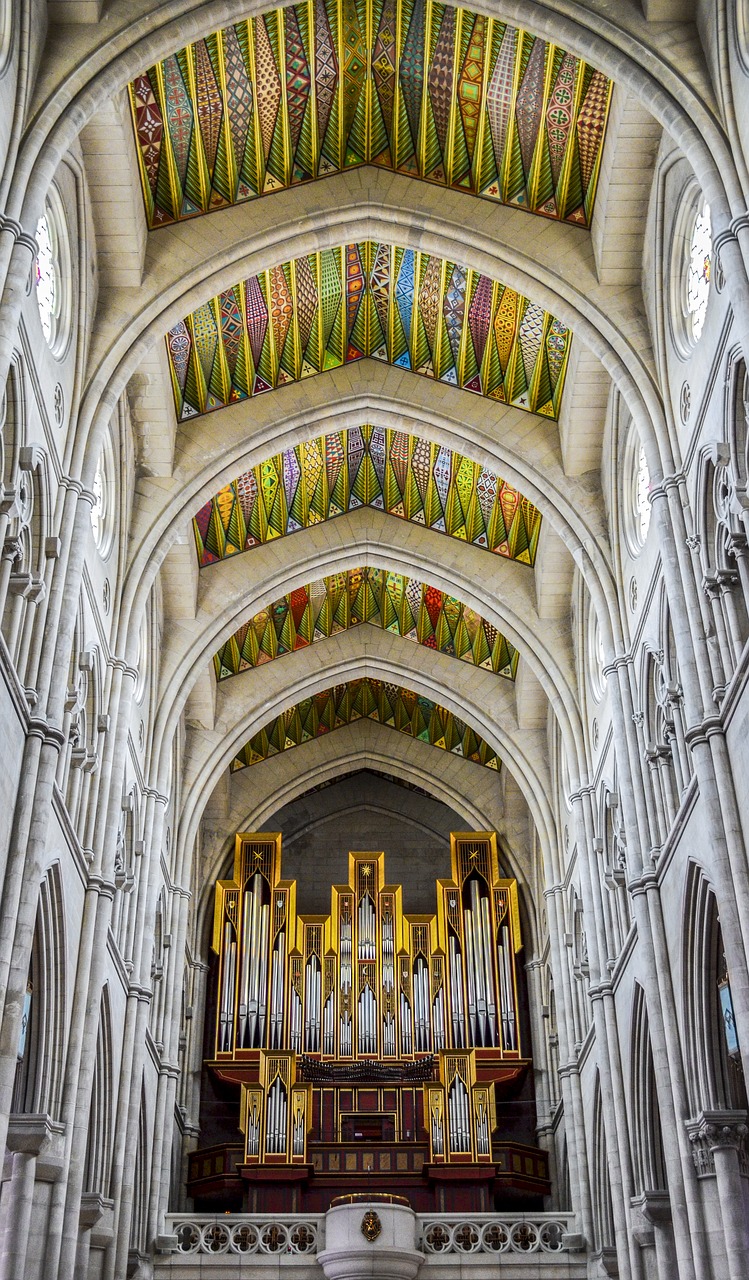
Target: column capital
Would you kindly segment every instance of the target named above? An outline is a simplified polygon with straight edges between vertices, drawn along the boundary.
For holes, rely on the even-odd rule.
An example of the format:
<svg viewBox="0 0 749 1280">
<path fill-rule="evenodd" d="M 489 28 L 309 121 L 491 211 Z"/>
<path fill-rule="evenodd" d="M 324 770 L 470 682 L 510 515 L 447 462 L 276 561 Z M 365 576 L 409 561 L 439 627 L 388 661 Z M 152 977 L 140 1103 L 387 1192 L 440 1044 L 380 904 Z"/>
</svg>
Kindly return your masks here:
<svg viewBox="0 0 749 1280">
<path fill-rule="evenodd" d="M 732 1149 L 736 1151 L 742 1164 L 746 1163 L 746 1140 L 749 1130 L 747 1123 L 747 1112 L 743 1110 L 712 1109 L 703 1111 L 695 1118 L 685 1121 L 687 1132 L 692 1145 L 693 1157 L 698 1177 L 712 1176 L 715 1172 L 715 1152 L 719 1150 Z"/>
</svg>

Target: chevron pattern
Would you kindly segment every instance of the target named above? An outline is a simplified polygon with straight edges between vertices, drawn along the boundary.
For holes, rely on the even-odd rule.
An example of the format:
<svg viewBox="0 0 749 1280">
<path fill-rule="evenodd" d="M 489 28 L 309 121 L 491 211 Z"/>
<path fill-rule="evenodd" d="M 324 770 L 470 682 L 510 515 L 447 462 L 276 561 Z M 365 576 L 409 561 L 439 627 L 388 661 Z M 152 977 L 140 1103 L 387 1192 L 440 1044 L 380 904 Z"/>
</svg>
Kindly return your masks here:
<svg viewBox="0 0 749 1280">
<path fill-rule="evenodd" d="M 202 567 L 364 506 L 376 508 L 508 558 L 534 565 L 542 519 L 536 507 L 498 476 L 476 462 L 445 447 L 399 431 L 366 425 L 315 438 L 266 460 L 230 483 L 201 508 L 192 522 L 199 562 Z"/>
<path fill-rule="evenodd" d="M 366 622 L 427 647 L 513 679 L 517 668 L 518 652 L 494 626 L 459 600 L 413 578 L 368 566 L 332 575 L 302 587 L 280 598 L 251 618 L 221 648 L 213 660 L 219 682 Z"/>
<path fill-rule="evenodd" d="M 148 225 L 162 226 L 360 165 L 369 163 L 559 220 L 590 225 L 611 92 L 611 81 L 571 53 L 497 19 L 426 0 L 309 0 L 234 24 L 184 48 L 137 76 L 129 90 Z"/>
<path fill-rule="evenodd" d="M 232 772 L 257 764 L 284 751 L 325 735 L 344 726 L 366 718 L 492 769 L 499 770 L 501 761 L 491 747 L 462 720 L 438 704 L 407 689 L 369 677 L 365 677 L 334 686 L 289 708 L 254 735 L 231 763 Z"/>
</svg>

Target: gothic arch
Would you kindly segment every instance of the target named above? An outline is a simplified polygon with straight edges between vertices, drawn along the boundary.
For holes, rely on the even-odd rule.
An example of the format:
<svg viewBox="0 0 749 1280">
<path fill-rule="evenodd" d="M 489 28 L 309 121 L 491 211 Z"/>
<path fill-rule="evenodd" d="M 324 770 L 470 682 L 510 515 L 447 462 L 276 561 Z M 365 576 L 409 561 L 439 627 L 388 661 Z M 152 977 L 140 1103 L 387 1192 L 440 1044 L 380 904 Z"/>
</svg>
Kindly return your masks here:
<svg viewBox="0 0 749 1280">
<path fill-rule="evenodd" d="M 746 1088 L 740 1064 L 730 1059 L 728 1054 L 719 999 L 718 984 L 725 974 L 725 962 L 717 899 L 712 885 L 698 864 L 691 862 L 687 876 L 684 918 L 683 954 L 684 982 L 683 997 L 688 1059 L 692 1065 L 688 1084 L 693 1115 L 705 1110 L 747 1106 Z"/>
<path fill-rule="evenodd" d="M 664 1190 L 667 1185 L 655 1075 L 649 1028 L 646 998 L 642 987 L 636 983 L 633 1001 L 631 1071 L 632 1120 L 631 1127 L 633 1147 L 635 1183 L 638 1194 L 655 1190 Z"/>
<path fill-rule="evenodd" d="M 108 986 L 104 986 L 101 998 L 99 1027 L 96 1044 L 96 1051 L 84 1175 L 84 1191 L 107 1198 L 109 1194 L 112 1148 L 112 1125 L 115 1108 L 115 1099 L 113 1083 L 111 1011 Z"/>
<path fill-rule="evenodd" d="M 14 1111 L 46 1114 L 56 1120 L 60 1114 L 66 1041 L 66 953 L 64 900 L 59 862 L 50 867 L 40 885 L 36 921 L 30 961 L 23 1048 L 17 1067 L 13 1103 Z"/>
</svg>

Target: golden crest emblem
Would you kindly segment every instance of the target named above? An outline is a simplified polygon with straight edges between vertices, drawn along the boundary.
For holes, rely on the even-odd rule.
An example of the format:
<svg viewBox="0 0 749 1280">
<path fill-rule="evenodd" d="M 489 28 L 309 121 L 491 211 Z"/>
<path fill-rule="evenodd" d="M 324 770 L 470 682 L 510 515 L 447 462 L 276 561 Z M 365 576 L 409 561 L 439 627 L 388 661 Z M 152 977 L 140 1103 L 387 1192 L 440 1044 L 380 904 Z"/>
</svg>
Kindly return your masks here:
<svg viewBox="0 0 749 1280">
<path fill-rule="evenodd" d="M 363 1235 L 368 1242 L 372 1243 L 380 1236 L 382 1229 L 382 1224 L 378 1214 L 373 1210 L 368 1210 L 363 1217 L 361 1225 L 361 1231 Z"/>
</svg>

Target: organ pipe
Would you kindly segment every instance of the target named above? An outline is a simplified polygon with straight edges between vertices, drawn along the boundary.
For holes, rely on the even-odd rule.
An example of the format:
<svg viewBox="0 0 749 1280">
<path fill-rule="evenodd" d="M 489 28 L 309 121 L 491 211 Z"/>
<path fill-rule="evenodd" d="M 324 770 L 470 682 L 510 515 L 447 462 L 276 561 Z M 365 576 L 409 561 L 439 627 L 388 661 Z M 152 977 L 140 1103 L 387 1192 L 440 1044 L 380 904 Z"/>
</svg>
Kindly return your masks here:
<svg viewBox="0 0 749 1280">
<path fill-rule="evenodd" d="M 214 948 L 221 953 L 215 1051 L 222 1056 L 257 1050 L 323 1053 L 326 1058 L 396 1057 L 478 1049 L 519 1057 L 515 956 L 520 945 L 515 882 L 499 877 L 495 837 L 480 832 L 452 837 L 452 878 L 437 882 L 437 915 L 408 916 L 401 907 L 401 888 L 385 885 L 383 854 L 350 854 L 348 884 L 333 887 L 333 911 L 329 917 L 297 915 L 294 883 L 281 880 L 280 837 L 238 836 L 234 879 L 217 884 Z"/>
<path fill-rule="evenodd" d="M 296 913 L 295 884 L 281 880 L 280 836 L 238 836 L 233 880 L 217 882 L 213 946 L 220 956 L 217 981 L 216 1064 L 235 1058 L 241 1066 L 246 1160 L 250 1162 L 304 1163 L 316 1076 L 299 1075 L 299 1055 L 327 1059 L 333 1070 L 358 1069 L 355 1058 L 379 1060 L 381 1070 L 417 1069 L 424 1093 L 424 1111 L 396 1121 L 404 1126 L 424 1123 L 433 1161 L 491 1161 L 495 1122 L 493 1072 L 504 1060 L 520 1062 L 516 960 L 520 939 L 516 883 L 499 877 L 495 836 L 471 832 L 452 837 L 452 877 L 436 882 L 437 914 L 409 915 L 403 911 L 401 887 L 386 885 L 383 854 L 350 854 L 348 884 L 333 886 L 330 916 L 307 916 Z M 398 1065 L 397 1058 L 420 1060 Z M 436 1065 L 423 1060 L 438 1054 Z"/>
</svg>

